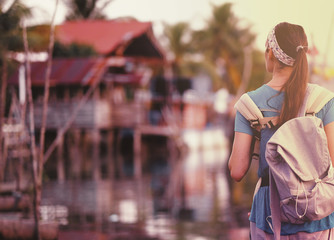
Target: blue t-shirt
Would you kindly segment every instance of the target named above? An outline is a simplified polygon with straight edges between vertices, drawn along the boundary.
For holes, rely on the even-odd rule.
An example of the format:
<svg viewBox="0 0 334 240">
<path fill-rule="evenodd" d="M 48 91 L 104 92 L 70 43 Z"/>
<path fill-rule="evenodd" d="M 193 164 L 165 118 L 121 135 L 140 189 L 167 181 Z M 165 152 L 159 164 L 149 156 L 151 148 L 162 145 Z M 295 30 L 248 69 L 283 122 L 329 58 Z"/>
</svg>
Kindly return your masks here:
<svg viewBox="0 0 334 240">
<path fill-rule="evenodd" d="M 261 187 L 255 196 L 253 201 L 250 218 L 250 221 L 255 222 L 257 227 L 269 233 L 273 233 L 268 223 L 269 221 L 271 224 L 270 198 L 269 187 Z M 266 85 L 264 85 L 254 91 L 247 93 L 260 109 L 263 109 L 262 113 L 266 117 L 278 115 L 278 112 L 265 110 L 280 110 L 284 99 L 284 94 Z M 308 222 L 303 224 L 298 224 L 282 223 L 281 235 L 287 235 L 294 234 L 301 231 L 310 232 L 315 232 L 329 229 L 334 227 L 334 213 L 333 213 L 327 217 L 317 221 Z M 261 130 L 260 154 L 259 163 L 258 176 L 261 177 L 269 174 L 269 168 L 265 158 L 265 150 L 266 144 L 275 131 L 274 129 L 266 128 Z M 324 126 L 334 121 L 334 99 L 332 99 L 315 115 L 323 121 Z M 253 135 L 252 129 L 248 121 L 237 111 L 235 122 L 235 131 Z"/>
</svg>

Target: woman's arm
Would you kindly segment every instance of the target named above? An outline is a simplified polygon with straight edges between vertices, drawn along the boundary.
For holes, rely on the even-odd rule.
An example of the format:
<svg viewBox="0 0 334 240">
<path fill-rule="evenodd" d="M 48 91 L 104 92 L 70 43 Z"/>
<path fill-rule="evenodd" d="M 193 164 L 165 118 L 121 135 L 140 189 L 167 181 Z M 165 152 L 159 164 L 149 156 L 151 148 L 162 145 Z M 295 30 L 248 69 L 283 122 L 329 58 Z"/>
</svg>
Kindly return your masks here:
<svg viewBox="0 0 334 240">
<path fill-rule="evenodd" d="M 248 134 L 239 132 L 235 132 L 235 135 L 231 154 L 228 165 L 230 172 L 231 177 L 236 181 L 240 181 L 246 174 L 249 168 L 250 164 L 250 145 L 251 147 L 252 136 Z"/>
<path fill-rule="evenodd" d="M 334 164 L 334 122 L 332 122 L 328 124 L 324 127 L 327 138 L 328 143 L 329 151 L 331 158 L 333 166 Z"/>
</svg>

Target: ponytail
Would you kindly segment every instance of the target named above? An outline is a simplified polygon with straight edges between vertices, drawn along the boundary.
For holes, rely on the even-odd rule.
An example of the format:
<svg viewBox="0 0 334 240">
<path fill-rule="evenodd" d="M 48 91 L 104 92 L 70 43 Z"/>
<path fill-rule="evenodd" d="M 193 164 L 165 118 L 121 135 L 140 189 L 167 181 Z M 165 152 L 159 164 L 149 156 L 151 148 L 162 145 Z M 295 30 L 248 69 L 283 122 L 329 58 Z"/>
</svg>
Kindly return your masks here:
<svg viewBox="0 0 334 240">
<path fill-rule="evenodd" d="M 307 86 L 308 78 L 308 65 L 307 58 L 305 50 L 299 50 L 297 54 L 296 60 L 294 65 L 293 70 L 287 82 L 284 84 L 282 89 L 285 93 L 284 100 L 278 122 L 278 126 L 282 125 L 282 124 L 291 119 L 297 117 L 298 112 L 302 105 L 304 100 Z"/>
<path fill-rule="evenodd" d="M 285 93 L 284 97 L 284 101 L 281 109 L 278 121 L 278 126 L 280 126 L 287 121 L 293 118 L 297 117 L 299 111 L 304 101 L 308 80 L 308 64 L 306 55 L 308 46 L 306 34 L 301 26 L 288 23 L 284 22 L 276 25 L 275 30 L 275 34 L 279 45 L 283 52 L 295 60 L 292 66 L 293 69 L 289 78 L 282 87 L 281 91 Z M 285 63 L 280 62 L 285 66 Z"/>
</svg>

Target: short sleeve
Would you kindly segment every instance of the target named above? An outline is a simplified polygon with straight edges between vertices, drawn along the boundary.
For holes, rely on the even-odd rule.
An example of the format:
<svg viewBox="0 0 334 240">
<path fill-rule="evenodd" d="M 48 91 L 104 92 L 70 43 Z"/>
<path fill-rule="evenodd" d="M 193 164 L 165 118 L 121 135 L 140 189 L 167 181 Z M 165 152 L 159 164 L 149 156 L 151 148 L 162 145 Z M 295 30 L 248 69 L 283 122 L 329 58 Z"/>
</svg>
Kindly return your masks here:
<svg viewBox="0 0 334 240">
<path fill-rule="evenodd" d="M 334 98 L 333 98 L 322 108 L 318 114 L 316 114 L 318 117 L 322 119 L 324 126 L 325 126 L 330 123 L 334 121 Z"/>
<path fill-rule="evenodd" d="M 248 134 L 252 136 L 253 135 L 253 131 L 251 127 L 250 126 L 249 121 L 238 111 L 237 111 L 235 119 L 235 132 L 240 132 Z"/>
</svg>

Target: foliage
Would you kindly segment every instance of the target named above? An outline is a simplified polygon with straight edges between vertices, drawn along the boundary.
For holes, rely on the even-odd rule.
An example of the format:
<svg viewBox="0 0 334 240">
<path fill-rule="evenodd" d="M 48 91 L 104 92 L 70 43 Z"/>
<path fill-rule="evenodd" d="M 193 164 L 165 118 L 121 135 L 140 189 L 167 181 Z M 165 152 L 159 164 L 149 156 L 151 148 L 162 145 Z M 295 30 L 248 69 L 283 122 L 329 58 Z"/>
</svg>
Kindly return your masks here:
<svg viewBox="0 0 334 240">
<path fill-rule="evenodd" d="M 23 44 L 21 23 L 24 18 L 31 16 L 31 12 L 29 8 L 28 8 L 18 0 L 13 1 L 9 6 L 5 8 L 6 5 L 8 5 L 8 1 L 0 0 L 0 62 L 0 73 L 2 76 L 1 80 L 3 85 L 1 86 L 5 86 L 7 81 L 4 77 L 4 75 L 10 74 L 13 69 L 15 64 L 6 56 L 9 51 L 23 51 Z"/>
<path fill-rule="evenodd" d="M 41 24 L 43 25 L 32 26 L 27 28 L 27 35 L 28 39 L 29 47 L 30 50 L 38 52 L 39 51 L 47 51 L 49 43 L 50 33 L 50 25 L 48 24 Z"/>
<path fill-rule="evenodd" d="M 181 22 L 174 25 L 171 25 L 165 24 L 164 29 L 164 35 L 166 36 L 168 43 L 168 49 L 173 55 L 173 69 L 174 75 L 181 75 L 182 65 L 183 63 L 184 65 L 184 59 L 185 55 L 191 51 L 191 41 L 190 43 L 191 35 L 191 31 L 188 23 L 182 22 Z"/>
<path fill-rule="evenodd" d="M 252 74 L 250 78 L 249 84 L 247 85 L 246 90 L 249 91 L 254 90 L 259 87 L 266 81 L 268 77 L 267 73 L 265 69 L 264 56 L 263 52 L 258 50 L 253 50 L 252 59 L 253 63 Z"/>
<path fill-rule="evenodd" d="M 90 19 L 106 19 L 107 17 L 102 12 L 103 8 L 107 6 L 108 4 L 112 2 L 112 0 L 107 1 L 101 0 L 65 0 L 65 4 L 66 4 L 69 10 L 69 12 L 66 16 L 66 20 Z M 102 2 L 104 3 L 103 7 L 99 8 L 98 9 L 97 5 L 98 2 Z"/>
<path fill-rule="evenodd" d="M 219 6 L 213 6 L 213 10 L 212 17 L 207 22 L 207 26 L 202 30 L 194 32 L 194 43 L 198 50 L 200 52 L 214 65 L 218 68 L 224 68 L 225 76 L 221 76 L 223 80 L 223 84 L 234 94 L 240 85 L 244 62 L 244 48 L 249 45 L 254 41 L 255 37 L 249 30 L 249 28 L 243 28 L 239 27 L 239 20 L 232 12 L 232 3 L 227 3 Z M 221 85 L 216 85 L 217 87 L 221 87 Z"/>
<path fill-rule="evenodd" d="M 23 42 L 21 36 L 20 25 L 23 18 L 31 16 L 30 9 L 23 5 L 20 0 L 15 0 L 9 7 L 8 9 L 4 9 L 4 6 L 7 1 L 2 0 L 0 3 L 0 47 L 1 55 L 5 51 L 11 50 L 14 51 L 18 49 L 23 49 Z"/>
<path fill-rule="evenodd" d="M 61 58 L 66 57 L 64 58 L 77 57 L 85 57 L 96 56 L 97 54 L 93 47 L 87 45 L 75 43 L 68 45 L 61 44 L 60 42 L 56 41 L 54 45 L 53 53 L 53 57 L 56 58 Z"/>
<path fill-rule="evenodd" d="M 174 58 L 173 64 L 174 68 L 174 73 L 178 75 L 194 76 L 203 72 L 211 78 L 213 83 L 213 91 L 223 87 L 228 88 L 231 93 L 235 93 L 241 85 L 245 59 L 245 50 L 247 46 L 252 46 L 256 36 L 250 32 L 249 27 L 240 27 L 240 20 L 233 14 L 231 2 L 216 6 L 213 6 L 212 12 L 212 16 L 207 20 L 206 25 L 203 29 L 196 31 L 192 31 L 188 24 L 183 22 L 172 25 L 165 25 L 164 35 L 168 41 L 168 49 L 172 54 Z M 252 61 L 252 71 L 249 84 L 245 84 L 252 88 L 263 83 L 265 72 L 263 56 L 260 52 L 253 49 L 251 57 L 248 61 Z"/>
</svg>

